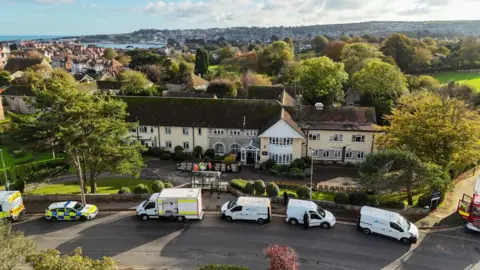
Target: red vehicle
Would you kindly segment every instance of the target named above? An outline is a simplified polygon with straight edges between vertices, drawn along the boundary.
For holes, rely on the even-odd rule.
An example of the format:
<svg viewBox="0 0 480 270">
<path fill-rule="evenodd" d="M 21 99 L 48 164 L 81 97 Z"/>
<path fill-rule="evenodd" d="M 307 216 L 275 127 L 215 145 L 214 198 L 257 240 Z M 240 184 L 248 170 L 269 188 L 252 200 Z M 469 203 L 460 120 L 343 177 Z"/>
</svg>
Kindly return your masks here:
<svg viewBox="0 0 480 270">
<path fill-rule="evenodd" d="M 475 231 L 480 232 L 480 176 L 476 183 L 474 192 L 473 197 L 464 194 L 462 198 L 458 204 L 457 211 L 462 217 L 466 219 L 467 223 L 467 228 Z"/>
</svg>

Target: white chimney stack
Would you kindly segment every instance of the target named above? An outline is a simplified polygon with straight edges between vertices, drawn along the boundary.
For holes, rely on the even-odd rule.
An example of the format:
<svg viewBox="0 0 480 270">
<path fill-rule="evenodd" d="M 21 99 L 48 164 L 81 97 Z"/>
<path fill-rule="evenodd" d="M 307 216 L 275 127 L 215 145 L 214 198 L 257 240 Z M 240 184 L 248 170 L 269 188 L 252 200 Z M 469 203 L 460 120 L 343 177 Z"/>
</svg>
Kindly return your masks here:
<svg viewBox="0 0 480 270">
<path fill-rule="evenodd" d="M 316 110 L 323 110 L 324 106 L 323 103 L 315 103 L 315 106 Z"/>
</svg>

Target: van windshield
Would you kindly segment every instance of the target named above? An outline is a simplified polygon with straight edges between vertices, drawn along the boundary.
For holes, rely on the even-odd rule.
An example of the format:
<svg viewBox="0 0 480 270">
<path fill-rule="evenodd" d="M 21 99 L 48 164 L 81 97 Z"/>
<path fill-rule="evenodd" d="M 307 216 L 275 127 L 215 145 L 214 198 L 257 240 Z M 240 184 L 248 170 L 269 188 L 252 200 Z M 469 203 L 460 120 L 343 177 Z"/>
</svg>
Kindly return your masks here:
<svg viewBox="0 0 480 270">
<path fill-rule="evenodd" d="M 325 218 L 326 214 L 325 212 L 322 208 L 318 207 L 317 209 L 317 213 L 321 216 L 322 219 Z"/>
<path fill-rule="evenodd" d="M 400 217 L 397 223 L 398 223 L 399 226 L 403 228 L 407 228 L 408 232 L 410 230 L 410 226 L 411 226 L 409 221 L 405 218 L 402 216 L 400 216 Z"/>
<path fill-rule="evenodd" d="M 143 202 L 142 207 L 145 208 L 149 201 L 147 200 Z"/>
<path fill-rule="evenodd" d="M 230 209 L 237 205 L 237 199 L 233 199 L 235 200 L 230 201 L 228 204 L 227 208 Z"/>
</svg>

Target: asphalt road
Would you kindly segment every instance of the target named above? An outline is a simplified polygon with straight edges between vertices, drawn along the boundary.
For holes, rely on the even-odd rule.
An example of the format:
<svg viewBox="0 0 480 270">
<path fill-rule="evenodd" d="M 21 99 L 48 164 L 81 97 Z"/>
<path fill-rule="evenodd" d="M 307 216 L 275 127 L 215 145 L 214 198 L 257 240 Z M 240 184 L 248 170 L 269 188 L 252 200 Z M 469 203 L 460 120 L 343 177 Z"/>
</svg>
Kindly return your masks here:
<svg viewBox="0 0 480 270">
<path fill-rule="evenodd" d="M 86 222 L 48 222 L 40 217 L 30 216 L 14 225 L 36 241 L 41 248 L 56 248 L 63 252 L 69 252 L 78 247 L 82 247 L 85 255 L 96 258 L 103 256 L 113 256 L 123 267 L 142 267 L 156 269 L 193 269 L 197 266 L 212 263 L 242 265 L 253 269 L 266 270 L 268 262 L 261 251 L 270 244 L 288 244 L 298 252 L 301 269 L 446 269 L 480 269 L 480 234 L 465 233 L 464 229 L 458 229 L 432 233 L 421 233 L 419 243 L 410 247 L 380 236 L 367 236 L 362 234 L 353 226 L 338 224 L 332 229 L 311 228 L 308 232 L 300 227 L 293 227 L 283 222 L 282 218 L 275 218 L 271 223 L 261 226 L 254 223 L 236 222 L 230 224 L 223 221 L 216 215 L 207 214 L 202 221 L 190 222 L 186 225 L 172 221 L 151 220 L 143 222 L 134 217 L 131 212 L 121 213 L 101 213 L 96 219 Z"/>
</svg>

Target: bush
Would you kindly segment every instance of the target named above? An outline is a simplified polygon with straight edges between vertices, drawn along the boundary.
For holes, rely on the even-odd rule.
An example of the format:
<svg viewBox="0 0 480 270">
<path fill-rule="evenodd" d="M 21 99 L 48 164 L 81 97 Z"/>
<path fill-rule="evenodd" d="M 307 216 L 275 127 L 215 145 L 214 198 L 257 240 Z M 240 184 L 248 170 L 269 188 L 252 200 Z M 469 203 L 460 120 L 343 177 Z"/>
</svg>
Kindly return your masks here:
<svg viewBox="0 0 480 270">
<path fill-rule="evenodd" d="M 51 160 L 32 162 L 7 168 L 7 176 L 11 184 L 17 181 L 24 181 L 25 183 L 29 183 L 41 181 L 48 177 L 53 177 L 58 175 L 69 170 L 69 164 L 63 159 L 55 159 Z M 0 173 L 0 183 L 4 184 L 5 180 L 4 173 Z"/>
<path fill-rule="evenodd" d="M 278 171 L 281 173 L 284 172 L 288 172 L 289 170 L 289 166 L 287 165 L 275 165 L 271 168 Z"/>
<path fill-rule="evenodd" d="M 310 168 L 306 168 L 303 172 L 304 176 L 307 177 L 311 177 L 311 169 Z"/>
<path fill-rule="evenodd" d="M 293 167 L 289 169 L 289 172 L 298 174 L 299 173 L 303 173 L 303 169 L 295 167 Z"/>
<path fill-rule="evenodd" d="M 305 186 L 300 186 L 302 187 L 298 187 L 296 190 L 297 197 L 301 199 L 308 199 L 310 198 L 311 190 L 309 187 Z"/>
<path fill-rule="evenodd" d="M 231 155 L 226 155 L 224 158 L 224 163 L 228 165 L 232 164 L 236 162 L 236 155 L 234 154 L 229 154 Z"/>
<path fill-rule="evenodd" d="M 173 185 L 169 182 L 162 182 L 164 183 L 164 187 L 167 188 L 173 188 Z"/>
<path fill-rule="evenodd" d="M 370 200 L 369 205 L 375 207 L 379 205 L 379 200 L 374 197 L 371 197 Z"/>
<path fill-rule="evenodd" d="M 118 194 L 131 194 L 131 190 L 127 187 L 122 187 L 118 192 Z"/>
<path fill-rule="evenodd" d="M 253 184 L 249 182 L 245 185 L 245 186 L 243 191 L 248 194 L 253 195 L 255 190 L 254 184 Z"/>
<path fill-rule="evenodd" d="M 175 146 L 174 150 L 175 154 L 176 152 L 180 152 L 184 150 L 184 148 L 182 146 L 178 145 L 176 146 Z"/>
<path fill-rule="evenodd" d="M 207 149 L 204 154 L 205 156 L 211 158 L 212 160 L 215 156 L 215 152 L 214 149 Z"/>
<path fill-rule="evenodd" d="M 170 153 L 165 152 L 160 155 L 160 160 L 170 160 L 172 156 L 171 155 Z"/>
<path fill-rule="evenodd" d="M 354 192 L 349 194 L 349 204 L 356 205 L 368 205 L 370 201 L 370 199 L 368 195 L 366 193 L 362 192 Z"/>
<path fill-rule="evenodd" d="M 266 187 L 264 181 L 260 180 L 256 180 L 254 183 L 255 194 L 259 195 L 263 195 L 265 192 L 266 191 Z"/>
<path fill-rule="evenodd" d="M 239 190 L 242 191 L 244 190 L 246 185 L 248 182 L 248 181 L 240 179 L 234 179 L 230 182 L 230 186 Z"/>
<path fill-rule="evenodd" d="M 185 160 L 187 156 L 184 152 L 180 151 L 174 153 L 172 158 L 174 161 L 181 162 Z"/>
<path fill-rule="evenodd" d="M 290 165 L 291 168 L 298 168 L 298 169 L 303 171 L 307 166 L 306 162 L 304 162 L 306 161 L 300 158 L 297 159 L 295 159 Z"/>
<path fill-rule="evenodd" d="M 272 245 L 264 250 L 265 255 L 269 258 L 269 265 L 268 270 L 299 270 L 299 265 L 297 261 L 298 257 L 295 251 L 291 248 L 287 246 L 281 245 Z"/>
<path fill-rule="evenodd" d="M 275 166 L 276 165 L 276 161 L 273 159 L 268 159 L 264 164 L 267 170 L 269 170 Z"/>
<path fill-rule="evenodd" d="M 196 269 L 199 270 L 250 270 L 249 268 L 245 268 L 240 266 L 228 265 L 206 265 Z"/>
<path fill-rule="evenodd" d="M 270 173 L 275 176 L 281 175 L 280 174 L 280 172 L 274 169 L 270 169 L 268 170 L 269 172 Z"/>
<path fill-rule="evenodd" d="M 421 195 L 418 200 L 417 205 L 419 207 L 421 207 L 430 206 L 431 202 L 431 200 L 432 196 L 430 195 Z"/>
<path fill-rule="evenodd" d="M 270 183 L 266 186 L 266 190 L 268 197 L 276 197 L 280 195 L 280 190 L 278 186 L 273 182 L 268 182 Z"/>
<path fill-rule="evenodd" d="M 149 193 L 149 190 L 147 186 L 143 184 L 137 184 L 139 185 L 135 186 L 134 190 L 134 194 L 144 194 Z"/>
<path fill-rule="evenodd" d="M 300 158 L 305 161 L 306 167 L 310 167 L 311 165 L 311 161 L 312 163 L 311 157 L 307 156 Z"/>
<path fill-rule="evenodd" d="M 151 148 L 147 151 L 147 154 L 154 156 L 157 156 L 158 157 L 162 155 L 164 151 L 161 148 L 155 147 Z"/>
<path fill-rule="evenodd" d="M 164 183 L 158 180 L 156 180 L 152 185 L 152 191 L 156 193 L 159 192 L 161 192 L 165 187 Z"/>
<path fill-rule="evenodd" d="M 286 177 L 286 178 L 290 177 L 290 173 L 285 171 L 284 172 L 280 172 L 280 174 L 282 177 Z"/>
<path fill-rule="evenodd" d="M 397 200 L 391 200 L 387 201 L 383 201 L 379 203 L 380 208 L 381 207 L 397 209 L 405 209 L 405 203 L 403 201 Z"/>
<path fill-rule="evenodd" d="M 349 198 L 348 194 L 343 192 L 338 192 L 340 193 L 336 193 L 334 197 L 334 202 L 338 204 L 348 204 L 349 202 Z"/>
<path fill-rule="evenodd" d="M 198 157 L 198 156 L 202 155 L 203 151 L 203 148 L 200 146 L 196 146 L 193 151 L 194 155 Z"/>
<path fill-rule="evenodd" d="M 213 159 L 217 161 L 222 161 L 224 158 L 224 156 L 219 155 L 215 155 Z"/>
<path fill-rule="evenodd" d="M 10 183 L 9 189 L 11 190 L 20 191 L 22 193 L 24 192 L 25 186 L 25 182 L 21 180 L 17 180 L 17 181 L 11 184 Z"/>
</svg>

